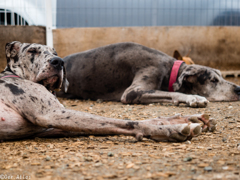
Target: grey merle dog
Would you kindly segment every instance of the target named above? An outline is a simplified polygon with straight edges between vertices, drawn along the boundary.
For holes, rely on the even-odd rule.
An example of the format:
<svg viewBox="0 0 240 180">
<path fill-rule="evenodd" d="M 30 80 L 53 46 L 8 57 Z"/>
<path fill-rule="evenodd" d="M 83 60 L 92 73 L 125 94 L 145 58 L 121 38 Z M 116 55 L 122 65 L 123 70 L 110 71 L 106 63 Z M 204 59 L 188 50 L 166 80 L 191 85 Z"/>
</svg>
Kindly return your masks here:
<svg viewBox="0 0 240 180">
<path fill-rule="evenodd" d="M 123 120 L 103 117 L 82 112 L 66 109 L 51 92 L 61 88 L 67 90 L 68 83 L 66 77 L 64 66 L 64 61 L 58 57 L 55 50 L 45 45 L 22 43 L 15 41 L 6 45 L 6 50 L 7 66 L 0 76 L 0 140 L 7 140 L 34 137 L 51 137 L 85 135 L 120 135 L 118 134 L 133 136 L 139 141 L 144 137 L 159 141 L 183 141 L 200 134 L 202 130 L 208 130 L 212 131 L 215 129 L 216 121 L 212 119 L 207 115 L 197 115 L 183 116 L 177 115 L 173 117 L 162 117 L 140 121 Z M 116 81 L 120 77 L 115 77 Z"/>
<path fill-rule="evenodd" d="M 118 43 L 70 55 L 64 58 L 64 61 L 67 73 L 67 78 L 70 84 L 67 92 L 58 93 L 59 96 L 70 98 L 75 98 L 90 99 L 94 100 L 99 99 L 115 101 L 120 101 L 124 103 L 147 103 L 168 102 L 176 104 L 184 103 L 191 107 L 203 107 L 207 106 L 208 101 L 235 101 L 239 100 L 240 91 L 240 87 L 223 79 L 219 70 L 204 66 L 196 65 L 187 65 L 184 63 L 180 64 L 175 74 L 175 78 L 171 83 L 172 74 L 176 61 L 177 60 L 157 50 L 146 47 L 139 44 L 131 43 Z M 172 92 L 169 92 L 170 81 L 171 85 Z"/>
</svg>

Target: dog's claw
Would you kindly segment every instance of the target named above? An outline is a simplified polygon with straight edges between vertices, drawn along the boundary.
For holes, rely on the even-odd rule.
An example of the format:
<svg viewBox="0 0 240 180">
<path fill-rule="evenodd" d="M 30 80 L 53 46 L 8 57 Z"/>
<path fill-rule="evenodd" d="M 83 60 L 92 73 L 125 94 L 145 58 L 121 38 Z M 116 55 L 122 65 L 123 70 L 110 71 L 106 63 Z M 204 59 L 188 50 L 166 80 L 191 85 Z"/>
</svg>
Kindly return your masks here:
<svg viewBox="0 0 240 180">
<path fill-rule="evenodd" d="M 138 133 L 135 138 L 138 140 L 136 141 L 142 141 L 143 137 L 143 134 L 142 133 Z"/>
<path fill-rule="evenodd" d="M 158 131 L 153 132 L 155 133 L 151 135 L 150 138 L 156 141 L 163 141 L 167 140 L 171 142 L 181 142 L 192 139 L 195 136 L 197 136 L 202 133 L 201 129 L 202 129 L 200 125 L 201 124 L 188 122 L 188 123 L 179 124 L 163 125 L 161 127 L 162 132 L 158 134 L 154 134 Z"/>
<path fill-rule="evenodd" d="M 214 132 L 216 129 L 216 124 L 217 124 L 216 120 L 211 118 L 209 121 L 209 127 L 208 128 L 210 132 Z"/>
<path fill-rule="evenodd" d="M 201 126 L 199 124 L 195 123 L 190 123 L 190 124 L 188 123 L 186 127 L 179 133 L 172 134 L 169 141 L 181 141 L 190 140 L 194 137 L 199 135 L 200 133 L 201 135 L 202 130 Z"/>
<path fill-rule="evenodd" d="M 191 107 L 197 108 L 196 107 L 202 108 L 206 107 L 209 102 L 206 98 L 201 96 L 195 95 L 189 95 L 187 98 L 186 103 Z"/>
<path fill-rule="evenodd" d="M 173 103 L 175 106 L 179 106 L 179 101 L 173 101 Z"/>
<path fill-rule="evenodd" d="M 212 132 L 216 130 L 216 126 L 217 122 L 215 119 L 211 118 L 209 118 L 209 115 L 205 114 L 195 114 L 197 115 L 183 116 L 187 118 L 188 118 L 189 121 L 193 123 L 197 123 L 201 124 L 202 130 L 202 132 L 206 132 L 208 131 Z"/>
</svg>

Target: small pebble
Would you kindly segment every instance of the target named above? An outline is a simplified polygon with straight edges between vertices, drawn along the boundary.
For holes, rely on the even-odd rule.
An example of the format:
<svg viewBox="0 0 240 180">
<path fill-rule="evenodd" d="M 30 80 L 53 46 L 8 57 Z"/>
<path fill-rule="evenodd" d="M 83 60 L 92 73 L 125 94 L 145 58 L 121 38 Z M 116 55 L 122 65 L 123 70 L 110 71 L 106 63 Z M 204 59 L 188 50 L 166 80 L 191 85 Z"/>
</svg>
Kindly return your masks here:
<svg viewBox="0 0 240 180">
<path fill-rule="evenodd" d="M 98 103 L 102 103 L 104 101 L 101 99 L 97 99 L 96 103 L 97 102 Z"/>
<path fill-rule="evenodd" d="M 210 166 L 208 166 L 203 169 L 206 171 L 212 171 L 212 167 Z"/>
<path fill-rule="evenodd" d="M 92 161 L 93 159 L 90 157 L 84 157 L 84 160 L 88 162 Z"/>
<path fill-rule="evenodd" d="M 22 159 L 25 159 L 29 157 L 28 154 L 24 153 L 22 157 L 24 158 Z"/>
<path fill-rule="evenodd" d="M 182 160 L 185 162 L 193 160 L 192 159 L 192 157 L 187 157 Z"/>
<path fill-rule="evenodd" d="M 223 137 L 225 138 L 222 138 L 223 143 L 224 142 L 227 142 L 227 138 Z"/>
<path fill-rule="evenodd" d="M 51 159 L 52 158 L 48 156 L 45 158 L 46 161 L 50 161 Z"/>
<path fill-rule="evenodd" d="M 108 155 L 109 157 L 113 157 L 115 155 L 111 152 L 109 152 Z"/>
<path fill-rule="evenodd" d="M 191 171 L 195 172 L 197 170 L 194 166 L 193 168 L 192 166 Z"/>
<path fill-rule="evenodd" d="M 101 162 L 99 162 L 94 165 L 95 167 L 99 167 L 103 165 Z"/>
<path fill-rule="evenodd" d="M 191 144 L 191 141 L 188 140 L 184 143 L 187 144 Z"/>
</svg>

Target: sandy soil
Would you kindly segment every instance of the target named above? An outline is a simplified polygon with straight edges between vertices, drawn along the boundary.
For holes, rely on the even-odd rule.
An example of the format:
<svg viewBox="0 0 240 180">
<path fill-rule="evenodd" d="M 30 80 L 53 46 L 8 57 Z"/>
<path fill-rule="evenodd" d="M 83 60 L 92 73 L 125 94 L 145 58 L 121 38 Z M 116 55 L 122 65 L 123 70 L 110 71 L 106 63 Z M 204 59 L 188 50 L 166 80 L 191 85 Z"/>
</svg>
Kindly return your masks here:
<svg viewBox="0 0 240 180">
<path fill-rule="evenodd" d="M 122 136 L 107 136 L 103 137 L 89 136 L 83 136 L 72 138 L 65 138 L 47 139 L 39 138 L 16 141 L 9 141 L 0 143 L 0 179 L 167 179 L 205 179 L 240 179 L 240 150 L 237 146 L 240 141 L 240 102 L 212 103 L 206 108 L 189 108 L 184 105 L 177 107 L 170 104 L 128 105 L 124 105 L 119 102 L 103 102 L 59 99 L 69 109 L 79 110 L 103 116 L 123 119 L 140 120 L 162 116 L 171 116 L 177 113 L 186 114 L 206 113 L 209 114 L 218 121 L 217 130 L 213 133 L 204 133 L 200 136 L 194 138 L 190 141 L 179 143 L 157 142 L 145 139 L 141 142 L 136 142 L 135 138 Z M 231 81 L 239 84 L 239 79 L 232 78 Z"/>
</svg>

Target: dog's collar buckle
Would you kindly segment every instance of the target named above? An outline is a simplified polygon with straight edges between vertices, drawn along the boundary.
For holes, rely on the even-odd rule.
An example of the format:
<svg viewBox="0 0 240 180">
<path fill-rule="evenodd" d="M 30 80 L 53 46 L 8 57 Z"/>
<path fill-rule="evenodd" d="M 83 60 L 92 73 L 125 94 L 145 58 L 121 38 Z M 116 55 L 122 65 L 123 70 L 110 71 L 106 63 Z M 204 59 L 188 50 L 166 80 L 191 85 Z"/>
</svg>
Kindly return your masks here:
<svg viewBox="0 0 240 180">
<path fill-rule="evenodd" d="M 19 76 L 15 75 L 7 75 L 2 77 L 1 76 L 1 80 L 3 78 L 10 77 L 14 77 L 21 78 Z"/>
<path fill-rule="evenodd" d="M 173 89 L 173 84 L 176 82 L 178 73 L 180 67 L 183 62 L 184 61 L 178 60 L 177 59 L 174 63 L 172 68 L 170 77 L 168 90 L 171 92 L 175 91 Z"/>
</svg>

